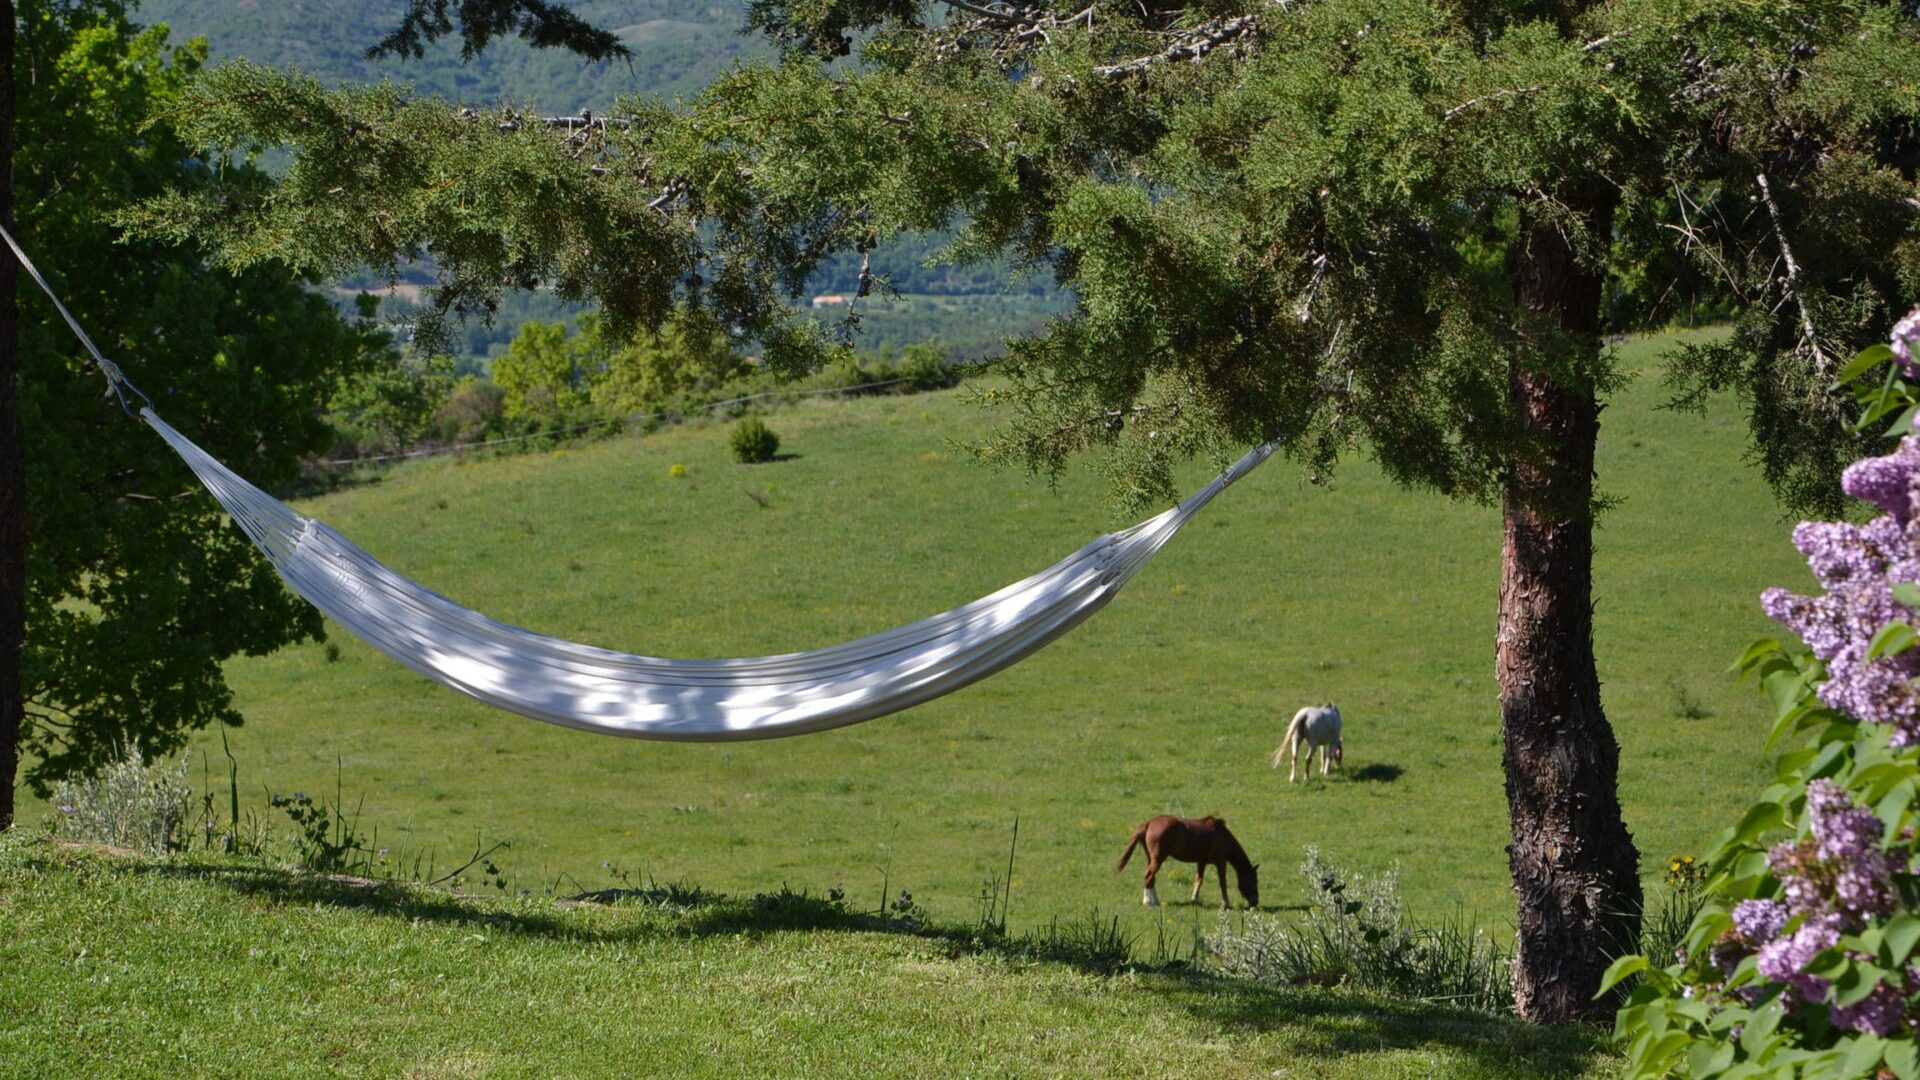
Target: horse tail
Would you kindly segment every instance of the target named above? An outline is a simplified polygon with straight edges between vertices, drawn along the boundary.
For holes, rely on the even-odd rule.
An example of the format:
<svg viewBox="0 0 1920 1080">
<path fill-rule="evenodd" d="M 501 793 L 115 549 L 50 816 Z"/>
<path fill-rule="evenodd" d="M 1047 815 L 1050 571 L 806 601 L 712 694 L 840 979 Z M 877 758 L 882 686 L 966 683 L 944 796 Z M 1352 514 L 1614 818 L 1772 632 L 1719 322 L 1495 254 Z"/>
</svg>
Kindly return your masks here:
<svg viewBox="0 0 1920 1080">
<path fill-rule="evenodd" d="M 1274 753 L 1271 760 L 1272 768 L 1276 770 L 1292 748 L 1296 746 L 1301 735 L 1307 710 L 1303 708 L 1296 713 L 1291 721 L 1281 744 Z"/>
<path fill-rule="evenodd" d="M 1126 848 L 1115 867 L 1113 873 L 1118 874 L 1124 869 L 1131 857 L 1136 847 L 1143 842 L 1147 829 L 1147 824 L 1143 823 L 1134 831 Z"/>
</svg>

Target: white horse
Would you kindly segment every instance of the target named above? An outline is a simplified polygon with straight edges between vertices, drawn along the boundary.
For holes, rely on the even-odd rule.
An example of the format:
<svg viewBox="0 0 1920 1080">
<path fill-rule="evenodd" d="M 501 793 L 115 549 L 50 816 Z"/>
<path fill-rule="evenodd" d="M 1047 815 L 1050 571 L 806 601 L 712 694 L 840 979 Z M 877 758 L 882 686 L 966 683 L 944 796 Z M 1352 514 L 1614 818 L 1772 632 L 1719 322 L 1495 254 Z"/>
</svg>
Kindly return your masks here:
<svg viewBox="0 0 1920 1080">
<path fill-rule="evenodd" d="M 1307 773 L 1311 775 L 1314 750 L 1321 751 L 1321 775 L 1326 776 L 1329 765 L 1343 767 L 1342 719 L 1337 706 L 1330 702 L 1323 706 L 1310 706 L 1302 708 L 1294 715 L 1281 745 L 1273 754 L 1272 766 L 1276 771 L 1283 758 L 1290 757 L 1289 782 L 1295 782 L 1299 754 L 1303 741 L 1306 747 Z"/>
</svg>

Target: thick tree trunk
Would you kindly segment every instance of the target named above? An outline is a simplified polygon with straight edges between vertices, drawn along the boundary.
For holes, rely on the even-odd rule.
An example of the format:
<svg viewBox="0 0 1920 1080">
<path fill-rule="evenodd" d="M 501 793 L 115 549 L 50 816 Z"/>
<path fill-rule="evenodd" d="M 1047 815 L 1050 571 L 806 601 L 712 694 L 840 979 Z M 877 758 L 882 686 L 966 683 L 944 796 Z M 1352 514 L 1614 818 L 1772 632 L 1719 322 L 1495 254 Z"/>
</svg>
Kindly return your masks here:
<svg viewBox="0 0 1920 1080">
<path fill-rule="evenodd" d="M 0 254 L 0 831 L 10 826 L 14 816 L 14 788 L 19 762 L 24 708 L 22 674 L 26 587 L 27 510 L 24 447 L 20 421 L 20 361 L 16 297 L 17 265 L 10 253 Z M 13 229 L 13 193 L 15 9 L 12 0 L 0 0 L 0 222 Z"/>
<path fill-rule="evenodd" d="M 1592 999 L 1611 956 L 1634 947 L 1642 910 L 1637 855 L 1617 798 L 1618 746 L 1602 710 L 1593 648 L 1591 591 L 1593 466 L 1600 408 L 1591 382 L 1579 375 L 1554 377 L 1516 362 L 1511 371 L 1510 401 L 1535 446 L 1514 455 L 1504 494 L 1504 542 L 1497 657 L 1503 727 L 1503 759 L 1513 835 L 1508 859 L 1519 906 L 1514 974 L 1517 1012 L 1531 1022 L 1564 1024 L 1611 1008 Z M 1598 354 L 1602 273 L 1577 261 L 1569 241 L 1551 224 L 1533 223 L 1513 266 L 1516 298 L 1524 308 L 1546 316 L 1571 337 L 1572 355 L 1562 346 L 1549 350 L 1587 370 Z M 1602 191 L 1563 194 L 1603 238 L 1611 220 L 1612 198 Z"/>
</svg>

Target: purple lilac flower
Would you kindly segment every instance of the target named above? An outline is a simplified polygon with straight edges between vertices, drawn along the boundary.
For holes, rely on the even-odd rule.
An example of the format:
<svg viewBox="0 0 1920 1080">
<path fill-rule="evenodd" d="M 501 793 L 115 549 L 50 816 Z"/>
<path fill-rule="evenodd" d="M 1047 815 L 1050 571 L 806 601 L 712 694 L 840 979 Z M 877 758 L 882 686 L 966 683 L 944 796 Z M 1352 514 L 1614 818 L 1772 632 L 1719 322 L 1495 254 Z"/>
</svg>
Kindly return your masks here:
<svg viewBox="0 0 1920 1080">
<path fill-rule="evenodd" d="M 1828 981 L 1806 973 L 1805 969 L 1820 952 L 1837 944 L 1840 936 L 1838 915 L 1826 914 L 1809 917 L 1792 935 L 1777 939 L 1761 947 L 1757 954 L 1757 970 L 1765 977 L 1788 986 L 1806 1002 L 1819 1002 L 1826 997 Z"/>
<path fill-rule="evenodd" d="M 1873 636 L 1891 620 L 1915 616 L 1892 599 L 1890 588 L 1892 580 L 1920 580 L 1920 565 L 1909 558 L 1889 564 L 1887 576 L 1855 576 L 1843 583 L 1836 579 L 1825 596 L 1801 597 L 1775 587 L 1762 594 L 1762 608 L 1771 617 L 1792 629 L 1827 666 L 1829 677 L 1817 690 L 1824 704 L 1861 720 L 1894 726 L 1892 745 L 1900 748 L 1920 741 L 1920 696 L 1910 682 L 1920 674 L 1920 649 L 1870 659 L 1867 654 Z M 1837 550 L 1843 542 L 1834 542 L 1835 533 L 1801 530 L 1795 536 L 1821 542 L 1809 561 L 1832 570 L 1845 565 L 1850 573 L 1863 565 L 1857 552 Z M 1896 565 L 1903 574 L 1894 578 Z"/>
<path fill-rule="evenodd" d="M 1769 868 L 1774 877 L 1782 884 L 1786 907 L 1794 914 L 1808 914 L 1825 910 L 1826 893 L 1819 878 L 1823 876 L 1820 867 L 1805 843 L 1797 841 L 1782 841 L 1771 848 L 1768 854 Z"/>
<path fill-rule="evenodd" d="M 1878 853 L 1884 827 L 1876 815 L 1855 803 L 1845 791 L 1829 779 L 1817 779 L 1808 786 L 1807 806 L 1817 854 L 1821 859 L 1854 861 L 1869 853 Z"/>
<path fill-rule="evenodd" d="M 1744 943 L 1751 947 L 1756 948 L 1776 938 L 1789 920 L 1792 914 L 1784 903 L 1770 899 L 1744 900 L 1736 905 L 1732 914 L 1735 932 Z"/>
<path fill-rule="evenodd" d="M 1860 459 L 1847 467 L 1842 473 L 1842 489 L 1849 495 L 1879 506 L 1904 525 L 1914 517 L 1913 482 L 1916 470 L 1920 465 L 1920 442 L 1910 435 L 1903 438 L 1893 453 L 1887 455 Z"/>
<path fill-rule="evenodd" d="M 1831 1019 L 1835 1026 L 1863 1033 L 1883 1036 L 1890 1035 L 1899 1030 L 1904 1019 L 1904 996 L 1898 989 L 1883 982 L 1867 997 L 1849 1006 L 1834 1006 L 1831 1010 Z"/>
<path fill-rule="evenodd" d="M 1901 365 L 1909 379 L 1920 379 L 1920 363 L 1916 363 L 1913 346 L 1920 341 L 1920 307 L 1916 309 L 1894 325 L 1891 333 L 1890 347 L 1895 357 Z"/>
<path fill-rule="evenodd" d="M 1857 918 L 1890 913 L 1894 900 L 1892 878 L 1895 862 L 1880 848 L 1885 829 L 1877 816 L 1854 802 L 1840 787 L 1822 778 L 1809 786 L 1807 804 L 1815 846 L 1814 856 L 1835 867 L 1834 896 L 1841 911 Z"/>
</svg>

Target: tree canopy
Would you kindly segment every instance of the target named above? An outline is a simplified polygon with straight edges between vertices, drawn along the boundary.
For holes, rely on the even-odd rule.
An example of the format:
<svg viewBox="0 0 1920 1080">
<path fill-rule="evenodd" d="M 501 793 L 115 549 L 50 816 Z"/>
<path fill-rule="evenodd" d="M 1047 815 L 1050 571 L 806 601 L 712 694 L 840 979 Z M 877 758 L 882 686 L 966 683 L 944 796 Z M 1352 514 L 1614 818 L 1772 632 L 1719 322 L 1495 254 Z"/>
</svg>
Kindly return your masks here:
<svg viewBox="0 0 1920 1080">
<path fill-rule="evenodd" d="M 121 2 L 28 0 L 19 6 L 15 75 L 18 110 L 14 176 L 18 235 L 97 343 L 152 395 L 157 410 L 266 485 L 291 481 L 300 456 L 324 449 L 327 432 L 314 407 L 340 375 L 387 360 L 386 334 L 341 320 L 326 300 L 281 267 L 208 273 L 196 248 L 147 240 L 123 241 L 105 214 L 173 188 L 209 184 L 215 178 L 166 123 L 149 124 L 146 117 L 175 99 L 200 64 L 197 47 L 169 48 L 161 31 L 137 29 Z M 260 653 L 321 634 L 319 615 L 283 589 L 272 570 L 172 455 L 158 451 L 150 433 L 103 393 L 101 377 L 43 297 L 21 302 L 21 397 L 31 535 L 23 671 L 29 782 L 35 785 L 112 761 L 129 741 L 152 755 L 178 750 L 185 732 L 212 722 L 239 723 L 219 665 L 230 655 Z"/>
<path fill-rule="evenodd" d="M 1911 20 L 1899 6 L 1656 1 L 1602 5 L 1387 3 L 1034 6 L 756 3 L 749 17 L 788 51 L 785 63 L 743 65 L 685 109 L 632 100 L 613 126 L 556 131 L 530 117 L 460 109 L 385 87 L 331 90 L 297 74 L 229 64 L 197 83 L 175 109 L 191 142 L 215 148 L 292 145 L 298 156 L 280 184 L 232 182 L 166 197 L 137 218 L 149 234 L 202 236 L 232 266 L 274 257 L 313 271 L 403 259 L 429 246 L 444 264 L 440 302 L 452 311 L 484 310 L 500 290 L 541 282 L 598 302 L 616 330 L 659 326 L 678 298 L 714 307 L 719 323 L 765 339 L 776 363 L 814 365 L 833 344 L 784 307 L 821 259 L 903 230 L 958 228 L 953 258 L 995 257 L 1052 275 L 1080 296 L 1080 310 L 1017 347 L 1004 367 L 1026 403 L 994 449 L 1057 470 L 1075 451 L 1105 447 L 1141 497 L 1167 495 L 1168 467 L 1180 454 L 1283 432 L 1316 472 L 1364 441 L 1400 480 L 1489 497 L 1514 434 L 1502 423 L 1506 360 L 1518 349 L 1537 359 L 1555 335 L 1517 310 L 1503 273 L 1523 213 L 1564 227 L 1586 258 L 1611 270 L 1616 320 L 1643 323 L 1705 299 L 1738 308 L 1739 333 L 1684 358 L 1685 390 L 1746 386 L 1769 476 L 1796 503 L 1821 503 L 1848 447 L 1824 383 L 1837 357 L 1888 322 L 1890 297 L 1913 290 L 1908 186 Z M 1567 176 L 1605 184 L 1618 210 L 1600 236 L 1567 205 Z M 859 66 L 811 62 L 841 52 L 854 34 L 864 42 Z"/>
</svg>

